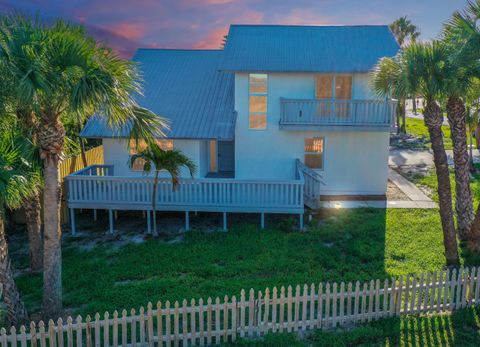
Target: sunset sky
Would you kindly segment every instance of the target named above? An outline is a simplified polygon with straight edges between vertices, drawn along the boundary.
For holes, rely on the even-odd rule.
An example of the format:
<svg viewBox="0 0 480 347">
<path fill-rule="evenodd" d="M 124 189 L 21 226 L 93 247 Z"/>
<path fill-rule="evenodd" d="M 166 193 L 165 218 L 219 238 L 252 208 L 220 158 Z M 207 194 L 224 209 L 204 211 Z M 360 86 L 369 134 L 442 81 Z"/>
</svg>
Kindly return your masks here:
<svg viewBox="0 0 480 347">
<path fill-rule="evenodd" d="M 388 24 L 400 16 L 407 15 L 420 29 L 422 33 L 421 39 L 427 40 L 436 36 L 441 28 L 441 23 L 448 19 L 453 11 L 464 7 L 466 0 L 275 0 L 271 1 L 251 0 L 79 0 L 0 0 L 0 11 L 4 12 L 18 10 L 31 14 L 38 14 L 47 21 L 59 17 L 84 24 L 92 34 L 101 40 L 105 40 L 123 56 L 128 57 L 139 47 L 185 48 L 219 48 L 223 37 L 227 33 L 229 24 L 303 24 L 307 25 L 368 24 Z"/>
</svg>

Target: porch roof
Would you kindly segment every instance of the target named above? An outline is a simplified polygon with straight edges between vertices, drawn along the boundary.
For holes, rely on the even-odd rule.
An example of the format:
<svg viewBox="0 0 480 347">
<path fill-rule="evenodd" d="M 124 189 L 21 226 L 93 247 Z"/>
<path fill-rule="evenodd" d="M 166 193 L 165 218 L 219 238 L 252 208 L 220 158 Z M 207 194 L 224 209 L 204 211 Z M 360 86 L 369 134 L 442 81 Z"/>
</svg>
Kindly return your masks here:
<svg viewBox="0 0 480 347">
<path fill-rule="evenodd" d="M 197 139 L 233 139 L 235 123 L 234 100 L 234 77 L 232 73 L 223 73 L 218 71 L 218 65 L 223 51 L 218 50 L 139 49 L 134 56 L 133 60 L 139 63 L 139 67 L 144 81 L 144 96 L 139 97 L 138 101 L 140 105 L 169 120 L 171 129 L 165 133 L 168 138 Z M 81 132 L 81 137 L 92 138 L 127 137 L 130 130 L 128 126 L 121 129 L 112 129 L 100 116 L 94 116 L 87 123 Z"/>
</svg>

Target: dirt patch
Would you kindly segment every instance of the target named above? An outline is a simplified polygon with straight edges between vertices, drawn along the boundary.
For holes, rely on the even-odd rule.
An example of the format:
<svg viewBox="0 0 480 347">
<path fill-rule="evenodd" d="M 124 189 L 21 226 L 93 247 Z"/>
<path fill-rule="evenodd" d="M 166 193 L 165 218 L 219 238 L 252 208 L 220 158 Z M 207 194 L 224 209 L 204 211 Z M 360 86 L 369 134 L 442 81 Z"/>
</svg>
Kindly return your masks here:
<svg viewBox="0 0 480 347">
<path fill-rule="evenodd" d="M 387 200 L 392 201 L 411 201 L 411 199 L 404 193 L 393 183 L 389 180 L 387 186 L 387 193 L 386 191 Z"/>
</svg>

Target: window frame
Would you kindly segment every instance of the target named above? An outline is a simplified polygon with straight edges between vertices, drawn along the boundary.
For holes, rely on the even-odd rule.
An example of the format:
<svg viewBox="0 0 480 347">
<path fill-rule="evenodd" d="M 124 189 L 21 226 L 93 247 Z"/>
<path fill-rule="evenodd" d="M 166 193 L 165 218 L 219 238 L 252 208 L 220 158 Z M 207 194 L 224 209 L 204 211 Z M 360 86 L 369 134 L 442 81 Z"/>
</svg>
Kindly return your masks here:
<svg viewBox="0 0 480 347">
<path fill-rule="evenodd" d="M 337 100 L 354 100 L 354 92 L 355 74 L 353 73 L 316 73 L 314 79 L 314 87 L 313 96 L 315 100 L 332 100 L 332 101 Z M 337 76 L 351 76 L 351 98 L 349 99 L 337 99 L 336 96 L 336 80 Z M 316 94 L 317 88 L 317 83 L 318 81 L 317 76 L 332 76 L 332 87 L 331 85 L 332 91 L 331 89 L 332 98 L 320 99 L 318 99 Z"/>
<path fill-rule="evenodd" d="M 326 141 L 325 140 L 325 136 L 312 136 L 310 137 L 305 137 L 304 140 L 304 147 L 303 152 L 304 150 L 304 160 L 305 166 L 309 167 L 311 170 L 318 171 L 324 171 L 325 169 L 325 145 Z M 322 141 L 322 152 L 309 152 L 305 151 L 305 141 L 308 139 L 321 139 Z M 321 155 L 322 162 L 322 167 L 320 168 L 310 168 L 306 163 L 305 157 L 307 154 L 310 155 Z"/>
<path fill-rule="evenodd" d="M 248 129 L 255 131 L 263 131 L 268 130 L 268 116 L 269 82 L 269 78 L 268 74 L 264 73 L 248 73 L 248 81 L 247 85 L 248 91 Z M 252 75 L 262 75 L 266 76 L 266 93 L 256 92 L 251 92 L 250 88 L 251 86 L 251 82 L 250 80 Z M 250 112 L 250 96 L 264 96 L 266 99 L 266 112 Z M 257 116 L 265 116 L 265 128 L 252 128 L 250 125 L 250 119 L 252 115 Z"/>
</svg>

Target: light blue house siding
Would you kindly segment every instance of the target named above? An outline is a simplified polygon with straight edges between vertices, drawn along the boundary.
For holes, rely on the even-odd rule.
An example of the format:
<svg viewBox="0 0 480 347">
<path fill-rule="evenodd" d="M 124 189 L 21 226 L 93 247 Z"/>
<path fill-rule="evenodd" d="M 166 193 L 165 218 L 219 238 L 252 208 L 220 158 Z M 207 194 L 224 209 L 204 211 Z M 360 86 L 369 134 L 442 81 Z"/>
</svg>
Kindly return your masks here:
<svg viewBox="0 0 480 347">
<path fill-rule="evenodd" d="M 236 150 L 235 151 L 236 166 L 235 178 L 240 179 L 291 179 L 295 171 L 295 159 L 304 160 L 304 139 L 308 137 L 324 137 L 324 168 L 321 172 L 325 182 L 321 189 L 323 195 L 385 195 L 387 185 L 389 136 L 389 131 L 367 131 L 345 127 L 341 129 L 316 131 L 287 131 L 279 128 L 280 114 L 280 98 L 315 99 L 315 75 L 310 73 L 268 73 L 268 124 L 266 130 L 250 130 L 248 124 L 248 73 L 235 73 L 235 109 L 238 113 L 235 131 Z M 354 74 L 353 80 L 352 99 L 376 99 L 369 87 L 369 74 Z"/>
<path fill-rule="evenodd" d="M 115 176 L 134 177 L 144 176 L 143 172 L 130 169 L 128 163 L 130 157 L 127 145 L 127 141 L 124 139 L 118 139 L 106 138 L 102 140 L 104 151 L 104 159 L 105 165 L 113 165 L 115 169 Z M 202 140 L 190 140 L 176 139 L 173 140 L 174 148 L 180 150 L 196 164 L 197 168 L 194 178 L 204 178 L 209 170 L 208 161 L 208 141 Z M 181 177 L 188 178 L 190 177 L 189 171 L 182 167 Z M 170 177 L 165 172 L 161 177 Z M 149 175 L 152 176 L 153 172 Z"/>
</svg>

